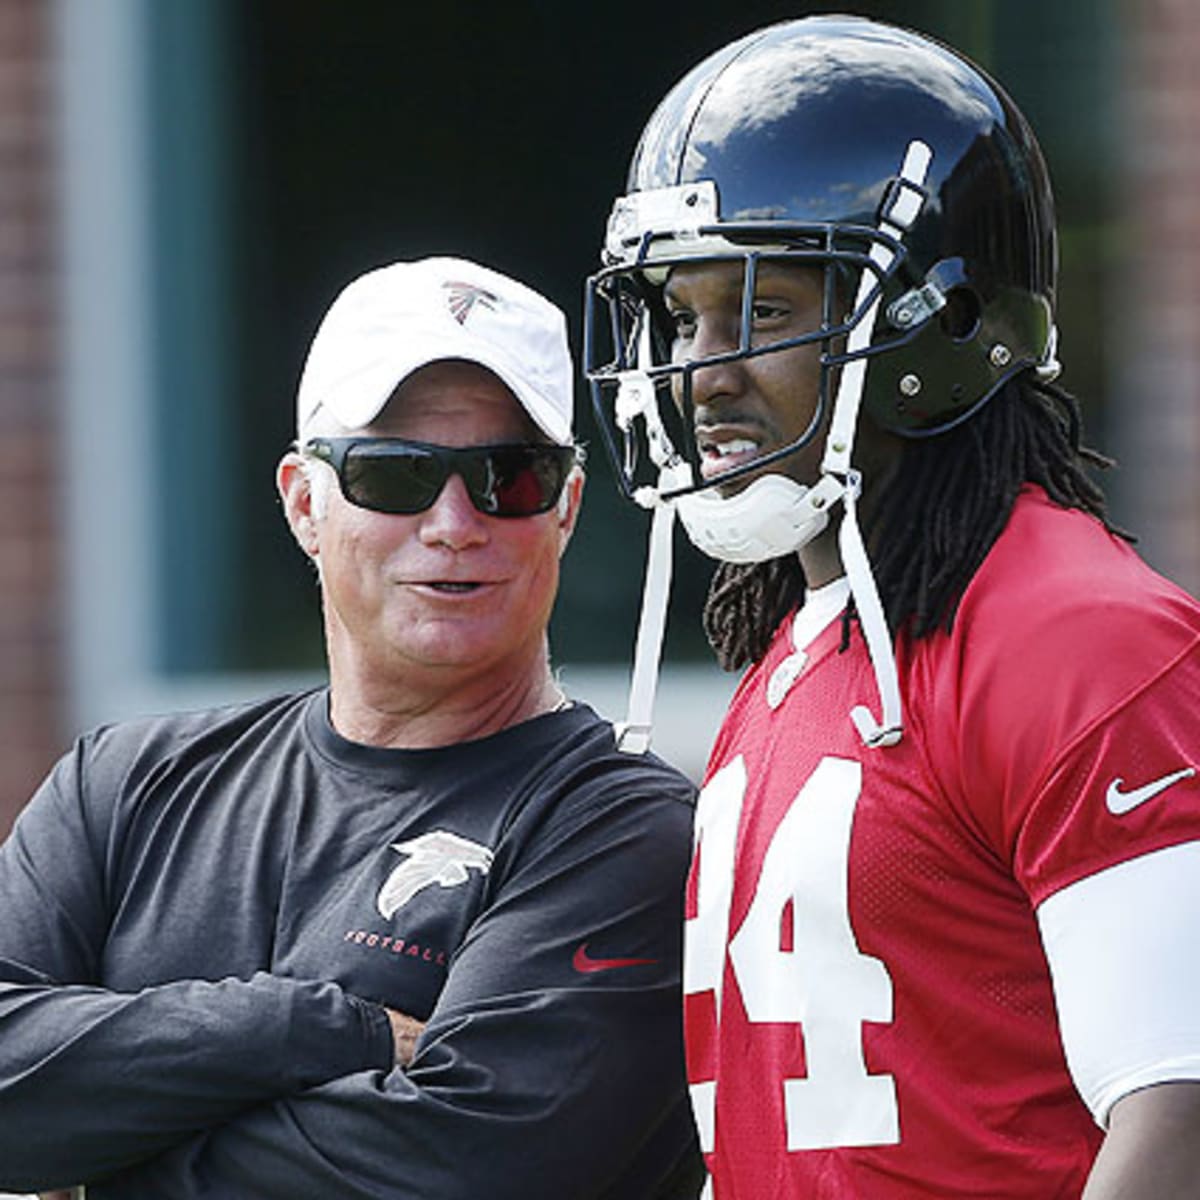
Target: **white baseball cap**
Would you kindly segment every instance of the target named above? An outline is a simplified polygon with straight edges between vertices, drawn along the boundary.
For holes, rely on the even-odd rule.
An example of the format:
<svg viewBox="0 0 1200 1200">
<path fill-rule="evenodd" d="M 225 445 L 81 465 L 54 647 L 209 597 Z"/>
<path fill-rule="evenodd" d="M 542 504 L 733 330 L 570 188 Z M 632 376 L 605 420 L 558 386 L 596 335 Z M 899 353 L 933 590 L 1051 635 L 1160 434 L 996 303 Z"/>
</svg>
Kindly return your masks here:
<svg viewBox="0 0 1200 1200">
<path fill-rule="evenodd" d="M 563 311 L 536 291 L 489 268 L 457 257 L 435 257 L 392 264 L 366 273 L 346 286 L 331 305 L 313 339 L 297 392 L 297 426 L 300 437 L 318 410 L 326 410 L 343 428 L 354 430 L 367 426 L 378 416 L 398 385 L 414 371 L 434 361 L 463 358 L 489 369 L 507 385 L 539 428 L 556 444 L 571 444 L 574 374 Z"/>
</svg>

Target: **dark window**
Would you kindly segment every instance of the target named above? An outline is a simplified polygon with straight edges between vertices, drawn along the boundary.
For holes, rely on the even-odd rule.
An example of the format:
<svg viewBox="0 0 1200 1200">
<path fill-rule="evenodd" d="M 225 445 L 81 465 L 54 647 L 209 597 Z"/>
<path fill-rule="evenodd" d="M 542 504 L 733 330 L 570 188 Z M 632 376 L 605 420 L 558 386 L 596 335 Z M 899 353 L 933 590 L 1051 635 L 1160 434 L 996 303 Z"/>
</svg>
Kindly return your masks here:
<svg viewBox="0 0 1200 1200">
<path fill-rule="evenodd" d="M 403 257 L 460 252 L 530 281 L 565 307 L 578 345 L 584 275 L 593 268 L 611 199 L 620 191 L 635 137 L 662 93 L 696 60 L 736 35 L 797 14 L 795 4 L 697 2 L 685 9 L 639 4 L 332 3 L 328 0 L 182 0 L 149 8 L 154 252 L 158 506 L 158 663 L 167 672 L 303 669 L 321 664 L 317 592 L 311 570 L 292 544 L 274 495 L 273 465 L 293 435 L 292 400 L 307 341 L 337 288 L 364 269 Z M 1108 197 L 1106 87 L 1112 20 L 1104 4 L 895 0 L 853 8 L 942 35 L 996 70 L 1042 132 L 1061 201 L 1067 271 L 1062 322 L 1073 387 L 1100 406 L 1103 382 L 1091 332 L 1099 327 Z M 593 450 L 584 516 L 567 560 L 552 642 L 558 662 L 628 661 L 635 629 L 648 519 L 619 500 L 579 387 L 580 434 Z M 706 657 L 698 613 L 711 567 L 681 540 L 667 654 L 676 661 Z M 842 11 L 837 3 L 801 6 L 807 11 Z"/>
</svg>

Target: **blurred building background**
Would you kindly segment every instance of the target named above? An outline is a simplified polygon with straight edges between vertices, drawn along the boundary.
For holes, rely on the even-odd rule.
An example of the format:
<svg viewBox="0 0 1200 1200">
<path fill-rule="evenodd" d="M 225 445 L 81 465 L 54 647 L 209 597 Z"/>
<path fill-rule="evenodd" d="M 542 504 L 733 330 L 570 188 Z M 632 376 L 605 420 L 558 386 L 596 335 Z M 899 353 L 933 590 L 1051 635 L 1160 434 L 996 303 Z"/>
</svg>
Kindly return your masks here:
<svg viewBox="0 0 1200 1200">
<path fill-rule="evenodd" d="M 339 286 L 365 269 L 396 258 L 448 251 L 475 257 L 539 285 L 579 322 L 583 287 L 636 136 L 660 95 L 700 56 L 757 25 L 805 13 L 848 9 L 901 22 L 947 39 L 996 72 L 1037 126 L 1054 175 L 1063 229 L 1062 335 L 1067 385 L 1083 398 L 1092 441 L 1123 462 L 1110 484 L 1117 520 L 1139 531 L 1145 556 L 1192 591 L 1200 587 L 1200 108 L 1200 4 L 1186 0 L 888 0 L 847 4 L 562 4 L 550 0 L 504 5 L 318 0 L 0 0 L 0 833 L 79 729 L 126 715 L 255 694 L 321 676 L 315 582 L 287 534 L 273 494 L 273 465 L 292 434 L 292 396 L 309 336 Z M 622 715 L 646 535 L 642 516 L 621 506 L 597 445 L 583 523 L 569 554 L 552 643 L 568 687 L 614 718 Z M 698 773 L 731 682 L 708 664 L 697 617 L 709 567 L 683 547 L 659 713 L 658 749 Z M 580 387 L 581 433 L 594 440 Z"/>
</svg>

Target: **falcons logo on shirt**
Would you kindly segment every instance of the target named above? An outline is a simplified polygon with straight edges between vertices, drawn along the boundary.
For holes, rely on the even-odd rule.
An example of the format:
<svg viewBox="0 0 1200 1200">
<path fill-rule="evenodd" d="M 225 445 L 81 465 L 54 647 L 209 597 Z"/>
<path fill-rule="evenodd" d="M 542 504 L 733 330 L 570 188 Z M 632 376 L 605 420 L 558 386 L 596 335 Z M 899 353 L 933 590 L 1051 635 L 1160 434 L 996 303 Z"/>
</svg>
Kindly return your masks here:
<svg viewBox="0 0 1200 1200">
<path fill-rule="evenodd" d="M 494 309 L 499 303 L 498 297 L 485 289 L 469 283 L 448 281 L 442 285 L 446 291 L 449 310 L 461 326 L 465 323 L 477 303 L 485 307 Z"/>
<path fill-rule="evenodd" d="M 378 893 L 377 908 L 384 919 L 389 919 L 418 892 L 434 883 L 445 889 L 466 883 L 473 868 L 486 876 L 492 863 L 493 854 L 488 848 L 447 831 L 437 830 L 402 843 L 392 844 L 392 849 L 409 857 L 393 870 Z"/>
</svg>

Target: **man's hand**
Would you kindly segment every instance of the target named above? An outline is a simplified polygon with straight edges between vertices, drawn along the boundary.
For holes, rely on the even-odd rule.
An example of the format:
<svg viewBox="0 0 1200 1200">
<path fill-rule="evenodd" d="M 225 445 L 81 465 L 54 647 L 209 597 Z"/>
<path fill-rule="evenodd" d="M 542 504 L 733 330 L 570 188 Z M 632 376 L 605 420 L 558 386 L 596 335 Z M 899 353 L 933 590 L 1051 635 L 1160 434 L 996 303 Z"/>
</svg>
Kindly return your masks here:
<svg viewBox="0 0 1200 1200">
<path fill-rule="evenodd" d="M 409 1066 L 414 1056 L 416 1042 L 424 1028 L 424 1023 L 396 1010 L 385 1008 L 392 1027 L 394 1046 L 394 1054 L 396 1065 L 404 1069 Z"/>
</svg>

